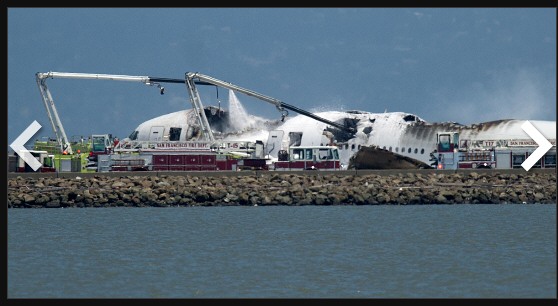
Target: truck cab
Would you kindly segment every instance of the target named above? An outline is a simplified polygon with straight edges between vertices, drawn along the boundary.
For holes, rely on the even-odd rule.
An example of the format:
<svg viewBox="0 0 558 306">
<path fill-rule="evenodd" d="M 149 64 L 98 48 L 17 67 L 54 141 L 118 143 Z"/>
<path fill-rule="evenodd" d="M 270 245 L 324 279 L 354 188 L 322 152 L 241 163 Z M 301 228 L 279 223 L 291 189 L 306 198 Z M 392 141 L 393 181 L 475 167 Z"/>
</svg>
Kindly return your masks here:
<svg viewBox="0 0 558 306">
<path fill-rule="evenodd" d="M 87 170 L 93 170 L 97 171 L 99 158 L 99 155 L 103 155 L 110 154 L 114 148 L 112 136 L 111 134 L 95 134 L 91 136 L 91 149 L 89 153 L 88 160 L 86 167 Z"/>
<path fill-rule="evenodd" d="M 440 132 L 438 133 L 437 134 L 437 151 L 440 153 L 457 152 L 458 148 L 459 148 L 458 143 L 459 145 L 459 133 L 457 132 Z"/>
</svg>

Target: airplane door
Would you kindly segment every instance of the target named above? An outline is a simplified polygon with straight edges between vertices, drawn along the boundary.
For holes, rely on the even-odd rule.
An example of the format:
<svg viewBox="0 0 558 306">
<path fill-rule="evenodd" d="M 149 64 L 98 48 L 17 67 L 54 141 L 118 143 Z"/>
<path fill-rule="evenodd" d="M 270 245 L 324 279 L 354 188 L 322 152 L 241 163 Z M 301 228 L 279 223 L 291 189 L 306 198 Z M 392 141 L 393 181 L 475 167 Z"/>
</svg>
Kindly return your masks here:
<svg viewBox="0 0 558 306">
<path fill-rule="evenodd" d="M 163 141 L 164 127 L 160 126 L 153 126 L 152 128 L 151 126 L 150 132 L 149 141 Z"/>
<path fill-rule="evenodd" d="M 284 131 L 278 130 L 273 130 L 269 132 L 269 133 L 266 146 L 267 154 L 277 159 L 279 150 L 281 150 L 281 145 L 283 138 Z"/>
</svg>

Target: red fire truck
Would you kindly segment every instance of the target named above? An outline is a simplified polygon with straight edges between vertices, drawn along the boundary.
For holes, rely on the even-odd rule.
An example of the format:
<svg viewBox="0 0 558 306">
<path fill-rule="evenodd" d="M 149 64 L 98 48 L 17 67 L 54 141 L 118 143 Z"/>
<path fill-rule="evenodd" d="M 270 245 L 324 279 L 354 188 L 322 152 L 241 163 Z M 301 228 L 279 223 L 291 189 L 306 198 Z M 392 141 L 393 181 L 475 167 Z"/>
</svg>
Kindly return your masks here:
<svg viewBox="0 0 558 306">
<path fill-rule="evenodd" d="M 285 150 L 279 151 L 278 157 L 278 161 L 273 163 L 273 170 L 279 170 L 283 171 L 294 170 L 341 170 L 341 165 L 339 155 L 338 148 L 334 146 L 299 146 L 297 147 L 290 147 L 288 152 Z"/>
</svg>

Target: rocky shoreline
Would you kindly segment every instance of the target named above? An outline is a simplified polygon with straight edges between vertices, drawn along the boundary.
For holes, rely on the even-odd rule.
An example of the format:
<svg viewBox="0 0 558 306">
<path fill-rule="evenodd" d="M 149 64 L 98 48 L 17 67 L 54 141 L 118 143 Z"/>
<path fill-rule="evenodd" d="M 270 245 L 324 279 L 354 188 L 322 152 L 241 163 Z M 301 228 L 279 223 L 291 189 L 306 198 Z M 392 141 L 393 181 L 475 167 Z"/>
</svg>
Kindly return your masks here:
<svg viewBox="0 0 558 306">
<path fill-rule="evenodd" d="M 557 204 L 556 172 L 510 173 L 496 171 L 434 172 L 414 172 L 385 175 L 374 174 L 354 175 L 312 172 L 303 174 L 270 172 L 258 173 L 251 175 L 163 175 L 141 176 L 137 175 L 105 176 L 98 175 L 87 177 L 34 177 L 16 176 L 8 179 L 8 208 L 54 208 L 77 207 L 164 207 L 187 206 L 254 206 L 277 205 L 291 206 L 310 205 L 409 205 L 432 204 Z"/>
</svg>

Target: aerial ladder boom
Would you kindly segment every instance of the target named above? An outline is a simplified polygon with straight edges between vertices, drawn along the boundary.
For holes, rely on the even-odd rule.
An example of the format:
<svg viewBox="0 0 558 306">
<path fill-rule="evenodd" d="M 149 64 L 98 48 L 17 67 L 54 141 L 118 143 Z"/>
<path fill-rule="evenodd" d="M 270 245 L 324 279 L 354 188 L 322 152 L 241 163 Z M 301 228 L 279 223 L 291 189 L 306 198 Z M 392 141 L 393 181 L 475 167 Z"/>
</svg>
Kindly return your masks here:
<svg viewBox="0 0 558 306">
<path fill-rule="evenodd" d="M 69 154 L 73 154 L 72 148 L 64 129 L 50 91 L 47 86 L 46 81 L 49 78 L 87 79 L 109 80 L 122 81 L 140 82 L 150 86 L 156 86 L 160 89 L 160 93 L 164 95 L 164 87 L 159 84 L 162 83 L 184 83 L 184 79 L 156 78 L 145 76 L 114 75 L 108 74 L 74 73 L 60 72 L 49 72 L 45 73 L 36 73 L 36 80 L 46 109 L 48 117 L 54 131 L 61 152 L 65 152 Z"/>
<path fill-rule="evenodd" d="M 139 82 L 151 86 L 157 86 L 160 90 L 161 95 L 164 94 L 164 88 L 160 83 L 186 83 L 192 105 L 195 109 L 196 115 L 202 130 L 202 135 L 209 141 L 214 141 L 215 139 L 207 119 L 199 93 L 195 85 L 210 85 L 219 86 L 240 92 L 275 105 L 282 115 L 282 119 L 289 114 L 285 109 L 291 110 L 350 133 L 355 133 L 354 129 L 318 116 L 294 106 L 245 88 L 198 73 L 186 73 L 185 79 L 160 78 L 159 77 L 139 76 L 104 74 L 80 73 L 56 72 L 47 72 L 45 73 L 36 73 L 36 80 L 51 124 L 57 140 L 61 152 L 73 153 L 70 141 L 69 141 L 57 111 L 54 101 L 46 83 L 47 78 L 89 79 L 123 81 Z"/>
<path fill-rule="evenodd" d="M 187 89 L 189 93 L 190 99 L 193 106 L 201 128 L 202 132 L 202 136 L 206 138 L 207 142 L 208 141 L 214 142 L 215 138 L 214 136 L 203 107 L 199 93 L 195 85 L 195 82 L 193 78 L 189 78 L 187 77 L 185 81 Z"/>
<path fill-rule="evenodd" d="M 289 104 L 283 102 L 279 100 L 233 84 L 199 73 L 188 72 L 186 75 L 186 83 L 188 87 L 193 104 L 199 112 L 198 108 L 202 109 L 203 116 L 205 117 L 200 99 L 194 84 L 211 85 L 220 86 L 226 88 L 251 96 L 272 104 L 282 113 L 282 120 L 289 114 L 285 109 L 291 110 L 342 130 L 351 133 L 355 133 L 354 129 L 318 116 L 314 114 Z M 208 124 L 204 128 L 204 132 L 206 128 L 209 136 L 213 137 Z"/>
<path fill-rule="evenodd" d="M 70 142 L 69 142 L 60 119 L 50 92 L 46 84 L 45 79 L 40 78 L 38 72 L 37 74 L 36 80 L 44 103 L 50 123 L 55 134 L 56 140 L 61 152 L 65 151 L 71 154 L 73 153 Z"/>
</svg>

